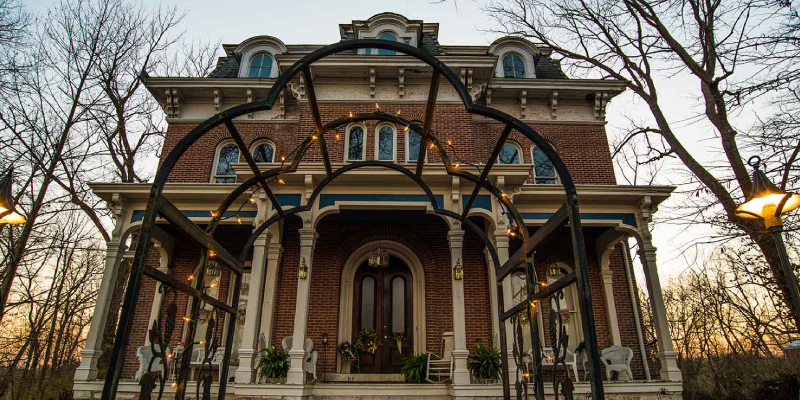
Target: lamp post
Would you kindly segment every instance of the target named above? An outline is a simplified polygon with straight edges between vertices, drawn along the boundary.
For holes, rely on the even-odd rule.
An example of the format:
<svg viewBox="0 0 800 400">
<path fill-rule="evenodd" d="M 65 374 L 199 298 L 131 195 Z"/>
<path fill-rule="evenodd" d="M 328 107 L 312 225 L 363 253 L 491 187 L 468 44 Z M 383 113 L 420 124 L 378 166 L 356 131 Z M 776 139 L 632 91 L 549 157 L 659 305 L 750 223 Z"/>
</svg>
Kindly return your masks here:
<svg viewBox="0 0 800 400">
<path fill-rule="evenodd" d="M 13 198 L 11 189 L 12 183 L 12 175 L 13 169 L 10 169 L 6 175 L 0 180 L 0 224 L 22 224 L 26 222 L 25 217 L 20 214 L 14 209 Z"/>
<path fill-rule="evenodd" d="M 757 156 L 752 156 L 747 163 L 754 168 L 752 188 L 744 203 L 738 206 L 734 213 L 739 217 L 753 219 L 762 219 L 767 229 L 772 235 L 775 241 L 786 281 L 789 288 L 795 315 L 795 321 L 800 330 L 800 295 L 795 274 L 791 267 L 782 235 L 783 222 L 782 221 L 782 214 L 800 207 L 800 195 L 783 190 L 774 185 L 759 168 L 761 159 Z"/>
</svg>

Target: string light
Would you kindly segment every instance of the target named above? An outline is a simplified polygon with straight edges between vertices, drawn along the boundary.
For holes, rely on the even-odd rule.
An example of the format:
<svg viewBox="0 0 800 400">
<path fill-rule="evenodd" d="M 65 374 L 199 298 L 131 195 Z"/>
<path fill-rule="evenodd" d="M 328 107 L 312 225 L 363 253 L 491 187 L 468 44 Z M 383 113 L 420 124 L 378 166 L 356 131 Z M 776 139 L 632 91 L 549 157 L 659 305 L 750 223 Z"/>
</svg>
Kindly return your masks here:
<svg viewBox="0 0 800 400">
<path fill-rule="evenodd" d="M 188 278 L 188 281 L 192 281 L 194 278 L 193 274 L 192 276 L 191 274 Z"/>
<path fill-rule="evenodd" d="M 216 211 L 211 211 L 211 216 L 215 218 L 219 215 L 218 214 Z"/>
<path fill-rule="evenodd" d="M 447 140 L 447 142 L 448 146 L 452 146 L 452 142 L 451 140 Z"/>
<path fill-rule="evenodd" d="M 317 135 L 312 135 L 311 138 L 312 140 L 316 140 L 318 138 Z"/>
<path fill-rule="evenodd" d="M 281 161 L 285 161 L 286 159 L 286 157 L 285 156 L 281 156 Z"/>
<path fill-rule="evenodd" d="M 377 110 L 380 110 L 380 105 L 377 103 L 376 102 L 375 107 Z"/>
<path fill-rule="evenodd" d="M 396 113 L 396 115 L 400 115 L 401 114 L 401 110 L 397 110 Z"/>
<path fill-rule="evenodd" d="M 213 283 L 209 285 L 209 288 L 215 288 L 217 285 L 214 283 Z"/>
<path fill-rule="evenodd" d="M 340 134 L 338 133 L 335 134 L 335 138 L 338 142 L 340 139 Z"/>
<path fill-rule="evenodd" d="M 435 149 L 436 146 L 434 142 L 431 142 L 430 147 L 430 149 Z"/>
<path fill-rule="evenodd" d="M 282 178 L 278 178 L 277 180 L 280 185 L 284 185 L 285 183 L 285 182 Z"/>
<path fill-rule="evenodd" d="M 507 193 L 503 192 L 501 194 L 502 197 L 506 198 L 508 197 Z"/>
<path fill-rule="evenodd" d="M 257 200 L 253 197 L 250 197 L 249 200 L 250 203 L 255 203 L 256 201 Z"/>
<path fill-rule="evenodd" d="M 205 343 L 204 339 L 203 341 L 202 339 L 199 343 L 200 345 L 204 345 Z"/>
<path fill-rule="evenodd" d="M 218 254 L 212 250 L 209 250 L 208 253 L 209 257 L 214 257 Z"/>
<path fill-rule="evenodd" d="M 241 218 L 237 216 L 237 217 L 236 219 L 238 224 L 242 224 L 242 222 Z"/>
<path fill-rule="evenodd" d="M 404 131 L 407 132 L 409 131 L 409 127 L 408 125 L 404 127 Z"/>
<path fill-rule="evenodd" d="M 184 321 L 188 322 L 191 321 L 190 317 L 183 317 Z"/>
<path fill-rule="evenodd" d="M 172 382 L 171 385 L 172 388 L 177 387 L 177 383 L 176 382 Z"/>
<path fill-rule="evenodd" d="M 460 163 L 456 163 L 454 167 L 454 169 L 458 169 L 460 167 Z"/>
<path fill-rule="evenodd" d="M 348 113 L 348 117 L 351 118 L 355 117 L 354 116 L 353 112 L 352 111 Z"/>
</svg>

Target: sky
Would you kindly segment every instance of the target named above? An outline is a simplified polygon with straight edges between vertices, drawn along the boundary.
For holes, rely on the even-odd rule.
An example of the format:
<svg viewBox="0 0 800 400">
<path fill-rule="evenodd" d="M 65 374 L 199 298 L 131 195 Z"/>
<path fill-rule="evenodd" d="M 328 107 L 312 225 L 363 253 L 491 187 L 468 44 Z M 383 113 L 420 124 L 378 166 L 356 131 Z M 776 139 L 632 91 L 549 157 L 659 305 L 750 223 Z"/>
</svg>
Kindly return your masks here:
<svg viewBox="0 0 800 400">
<path fill-rule="evenodd" d="M 490 44 L 498 35 L 484 32 L 494 24 L 480 9 L 480 2 L 473 0 L 448 1 L 440 3 L 427 0 L 363 1 L 341 0 L 333 1 L 315 0 L 267 1 L 173 0 L 143 0 L 144 4 L 152 8 L 176 6 L 187 13 L 181 25 L 187 38 L 234 44 L 256 35 L 270 35 L 280 38 L 284 43 L 299 44 L 329 44 L 339 40 L 338 25 L 357 19 L 365 19 L 379 12 L 389 11 L 402 14 L 409 18 L 440 23 L 439 40 L 441 44 Z M 659 274 L 665 279 L 678 276 L 698 259 L 695 249 L 687 246 L 694 238 L 710 233 L 705 227 L 687 228 L 660 222 L 654 231 L 654 244 L 658 249 Z M 697 82 L 681 75 L 670 77 L 668 83 L 660 87 L 662 103 L 673 121 L 682 121 L 690 117 L 698 105 Z M 627 118 L 650 114 L 647 108 L 629 91 L 611 101 L 607 114 L 609 135 L 616 135 L 629 123 Z M 704 148 L 703 143 L 715 139 L 713 130 L 696 124 L 676 123 L 677 134 L 701 162 L 710 162 L 715 155 Z M 680 166 L 674 165 L 661 172 L 659 184 L 672 184 L 683 182 L 687 176 L 680 172 Z M 25 1 L 26 7 L 32 12 L 43 13 L 56 2 L 47 0 Z M 680 207 L 681 196 L 674 196 L 666 206 L 662 206 L 660 217 L 664 218 L 668 207 Z M 745 129 L 754 119 L 754 115 L 748 114 L 738 119 Z"/>
</svg>

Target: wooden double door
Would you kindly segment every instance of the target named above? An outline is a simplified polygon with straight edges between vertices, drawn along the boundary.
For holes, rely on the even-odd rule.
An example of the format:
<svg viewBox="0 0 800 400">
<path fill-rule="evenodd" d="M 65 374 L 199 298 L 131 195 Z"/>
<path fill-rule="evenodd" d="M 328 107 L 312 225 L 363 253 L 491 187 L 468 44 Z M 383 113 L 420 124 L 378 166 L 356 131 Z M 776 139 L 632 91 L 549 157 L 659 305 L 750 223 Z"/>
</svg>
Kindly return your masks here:
<svg viewBox="0 0 800 400">
<path fill-rule="evenodd" d="M 361 331 L 374 331 L 377 336 L 377 348 L 374 354 L 362 353 L 359 360 L 361 373 L 399 373 L 403 364 L 402 359 L 413 351 L 413 281 L 409 268 L 400 260 L 394 257 L 390 257 L 389 267 L 370 267 L 366 262 L 357 270 L 354 287 L 353 338 L 354 345 Z"/>
</svg>

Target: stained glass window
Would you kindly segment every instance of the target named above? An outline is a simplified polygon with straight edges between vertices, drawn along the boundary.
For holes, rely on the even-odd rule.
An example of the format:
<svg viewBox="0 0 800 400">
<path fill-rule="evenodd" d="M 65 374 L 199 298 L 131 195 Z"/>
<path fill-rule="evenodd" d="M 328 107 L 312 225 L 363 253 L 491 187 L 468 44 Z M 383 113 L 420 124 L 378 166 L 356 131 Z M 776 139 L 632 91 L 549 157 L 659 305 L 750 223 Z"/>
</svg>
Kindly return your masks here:
<svg viewBox="0 0 800 400">
<path fill-rule="evenodd" d="M 498 164 L 520 164 L 520 155 L 519 148 L 513 144 L 507 143 L 503 145 L 503 146 L 498 156 Z"/>
<path fill-rule="evenodd" d="M 394 33 L 388 32 L 384 32 L 378 36 L 378 39 L 385 40 L 393 41 L 397 41 L 397 37 Z M 378 54 L 381 55 L 394 55 L 397 53 L 393 50 L 381 49 L 378 49 Z"/>
<path fill-rule="evenodd" d="M 260 143 L 254 148 L 253 153 L 253 157 L 256 162 L 260 162 L 269 163 L 273 162 L 274 158 L 274 149 L 272 145 L 268 143 Z"/>
<path fill-rule="evenodd" d="M 234 143 L 229 143 L 220 147 L 215 170 L 215 177 L 214 181 L 217 183 L 232 183 L 236 181 L 235 176 L 235 172 L 230 164 L 238 162 L 239 158 L 239 149 Z"/>
<path fill-rule="evenodd" d="M 359 161 L 363 160 L 364 148 L 364 130 L 360 127 L 356 126 L 351 128 L 349 132 L 348 144 L 347 159 L 349 161 Z"/>
<path fill-rule="evenodd" d="M 384 126 L 379 129 L 378 138 L 378 155 L 377 159 L 381 161 L 394 161 L 394 130 L 388 126 Z"/>
<path fill-rule="evenodd" d="M 534 173 L 535 183 L 540 184 L 556 184 L 556 173 L 552 163 L 540 148 L 533 146 L 532 155 L 534 166 Z"/>
<path fill-rule="evenodd" d="M 520 55 L 516 54 L 508 54 L 503 57 L 503 63 L 504 77 L 509 78 L 525 78 L 525 71 L 524 60 Z"/>
<path fill-rule="evenodd" d="M 253 78 L 268 78 L 270 77 L 273 60 L 269 54 L 265 53 L 259 53 L 252 57 L 250 61 L 249 68 L 249 72 L 248 77 Z"/>
<path fill-rule="evenodd" d="M 408 148 L 407 156 L 407 160 L 415 162 L 418 160 L 420 148 L 421 139 L 421 135 L 417 132 L 412 129 L 410 129 L 407 136 L 408 140 L 407 150 Z"/>
</svg>

